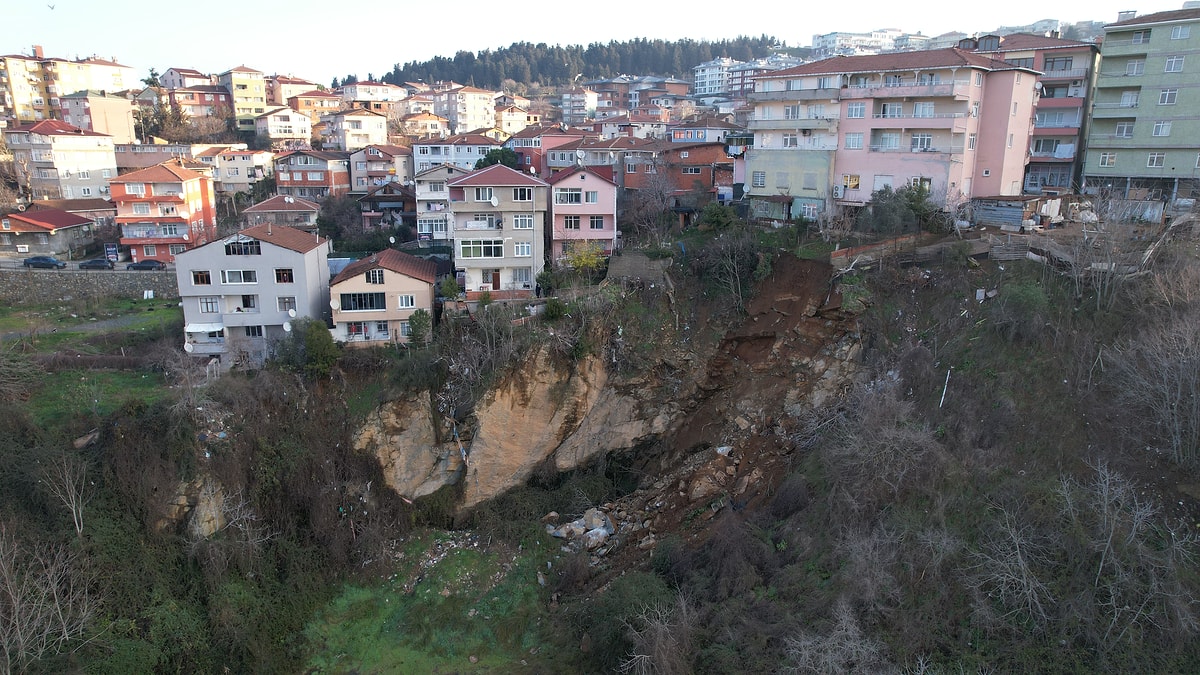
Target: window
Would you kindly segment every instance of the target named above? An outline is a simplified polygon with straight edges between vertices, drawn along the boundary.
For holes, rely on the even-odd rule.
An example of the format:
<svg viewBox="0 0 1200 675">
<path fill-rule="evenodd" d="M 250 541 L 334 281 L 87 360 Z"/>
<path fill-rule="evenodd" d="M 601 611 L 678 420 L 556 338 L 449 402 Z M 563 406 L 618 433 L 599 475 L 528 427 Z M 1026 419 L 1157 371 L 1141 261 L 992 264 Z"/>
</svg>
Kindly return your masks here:
<svg viewBox="0 0 1200 675">
<path fill-rule="evenodd" d="M 248 326 L 250 325 L 244 327 L 245 336 L 249 338 L 262 338 L 264 333 L 263 330 L 263 326 Z"/>
<path fill-rule="evenodd" d="M 1131 34 L 1130 42 L 1133 44 L 1144 44 L 1150 42 L 1151 30 L 1142 30 L 1140 31 L 1136 31 Z"/>
<path fill-rule="evenodd" d="M 884 75 L 884 87 L 899 87 L 904 85 L 903 77 L 899 75 Z"/>
<path fill-rule="evenodd" d="M 1046 154 L 1053 154 L 1061 142 L 1057 139 L 1045 139 L 1039 138 L 1034 141 L 1033 148 L 1033 153 Z"/>
<path fill-rule="evenodd" d="M 77 176 L 78 178 L 83 179 L 90 179 L 90 171 L 86 170 L 79 170 Z"/>
<path fill-rule="evenodd" d="M 219 298 L 214 296 L 207 296 L 198 298 L 199 310 L 202 313 L 220 313 Z"/>
<path fill-rule="evenodd" d="M 847 110 L 846 114 L 848 118 L 860 119 L 865 117 L 865 102 L 852 102 L 847 104 Z"/>
<path fill-rule="evenodd" d="M 257 274 L 255 270 L 222 270 L 221 274 L 222 284 L 253 284 L 257 283 Z"/>
<path fill-rule="evenodd" d="M 967 147 L 972 150 L 976 149 L 977 141 L 977 134 L 973 133 L 968 135 L 968 140 Z"/>
<path fill-rule="evenodd" d="M 824 106 L 823 104 L 807 105 L 807 114 L 808 118 L 812 119 L 825 118 Z"/>
<path fill-rule="evenodd" d="M 1153 132 L 1153 136 L 1158 136 L 1162 137 L 1169 136 L 1171 132 L 1172 125 L 1172 121 L 1157 121 L 1154 126 Z"/>
<path fill-rule="evenodd" d="M 310 181 L 321 181 L 324 177 L 323 172 L 306 172 L 306 179 Z"/>
<path fill-rule="evenodd" d="M 415 307 L 415 296 L 410 294 L 398 295 L 398 308 L 403 309 L 411 309 Z"/>
<path fill-rule="evenodd" d="M 406 337 L 411 337 L 412 332 L 410 322 L 406 320 L 399 321 L 399 331 L 401 336 Z"/>
<path fill-rule="evenodd" d="M 590 230 L 600 230 L 604 229 L 604 217 L 600 215 L 591 215 L 590 218 Z"/>
<path fill-rule="evenodd" d="M 207 270 L 194 270 L 192 273 L 192 283 L 195 285 L 212 285 L 211 273 Z"/>
<path fill-rule="evenodd" d="M 240 176 L 240 168 L 236 167 L 226 167 L 226 176 Z"/>
<path fill-rule="evenodd" d="M 856 132 L 854 133 L 845 133 L 845 149 L 863 149 L 864 134 L 860 132 Z"/>
<path fill-rule="evenodd" d="M 377 293 L 344 293 L 340 294 L 340 305 L 341 311 L 381 311 L 386 310 L 385 293 L 379 292 Z"/>
<path fill-rule="evenodd" d="M 277 299 L 277 309 L 281 312 L 287 312 L 296 309 L 297 305 L 295 296 L 279 296 Z"/>
<path fill-rule="evenodd" d="M 1016 116 L 1018 109 L 1018 104 L 1017 102 L 1013 102 L 1012 107 L 1011 116 Z"/>
<path fill-rule="evenodd" d="M 861 182 L 860 175 L 856 174 L 842 174 L 842 185 L 847 189 L 859 189 Z"/>
<path fill-rule="evenodd" d="M 184 244 L 170 244 L 168 250 L 171 255 L 176 255 L 182 253 L 187 250 L 187 246 Z"/>
<path fill-rule="evenodd" d="M 576 215 L 568 215 L 564 217 L 564 228 L 568 230 L 580 230 L 580 216 Z"/>
<path fill-rule="evenodd" d="M 1104 167 L 1114 167 L 1116 164 L 1116 153 L 1112 152 L 1104 152 L 1100 154 L 1099 166 Z"/>
<path fill-rule="evenodd" d="M 928 151 L 932 150 L 932 134 L 928 133 L 914 133 L 911 137 L 911 149 L 914 151 Z"/>
<path fill-rule="evenodd" d="M 239 240 L 226 243 L 225 248 L 225 255 L 261 255 L 261 243 L 257 240 Z"/>
<path fill-rule="evenodd" d="M 766 179 L 766 171 L 752 171 L 752 187 L 760 188 L 765 187 Z"/>
<path fill-rule="evenodd" d="M 241 310 L 243 309 L 247 311 L 256 310 L 258 306 L 257 301 L 257 295 L 241 295 L 241 306 L 237 309 Z"/>
<path fill-rule="evenodd" d="M 817 205 L 810 203 L 803 203 L 801 206 L 801 216 L 806 219 L 811 220 L 815 220 L 818 216 L 818 210 Z"/>
<path fill-rule="evenodd" d="M 1164 68 L 1164 72 L 1183 72 L 1185 57 L 1180 55 L 1176 55 L 1174 56 L 1169 56 L 1166 60 Z"/>
<path fill-rule="evenodd" d="M 139 196 L 140 197 L 145 195 L 145 183 L 127 183 L 125 186 L 125 190 L 127 194 Z"/>
<path fill-rule="evenodd" d="M 983 80 L 982 73 L 976 72 L 974 78 L 974 86 L 982 86 Z"/>
<path fill-rule="evenodd" d="M 1136 90 L 1130 90 L 1121 92 L 1120 107 L 1126 108 L 1139 106 L 1140 92 Z"/>
<path fill-rule="evenodd" d="M 144 245 L 143 248 L 143 257 L 150 258 L 155 257 L 157 254 L 155 245 Z M 48 243 L 45 241 L 39 241 L 39 243 Z"/>
<path fill-rule="evenodd" d="M 578 188 L 555 188 L 555 204 L 582 204 L 582 190 Z"/>
<path fill-rule="evenodd" d="M 150 204 L 146 203 L 133 203 L 132 206 L 132 211 L 134 215 L 150 215 Z"/>
<path fill-rule="evenodd" d="M 514 242 L 514 257 L 532 257 L 532 242 Z"/>
<path fill-rule="evenodd" d="M 1172 29 L 1171 36 L 1171 40 L 1186 39 L 1190 38 L 1190 26 L 1183 25 L 1179 26 L 1174 26 Z"/>
<path fill-rule="evenodd" d="M 1114 132 L 1114 137 L 1119 138 L 1132 138 L 1134 131 L 1134 122 L 1120 122 L 1116 124 Z"/>
<path fill-rule="evenodd" d="M 886 118 L 899 118 L 903 116 L 903 103 L 883 103 L 881 107 L 881 117 Z"/>
<path fill-rule="evenodd" d="M 898 149 L 900 146 L 901 134 L 896 132 L 887 132 L 880 135 L 880 140 L 879 149 L 886 150 L 891 150 Z"/>
<path fill-rule="evenodd" d="M 111 178 L 111 173 L 112 173 L 110 169 L 103 169 L 102 172 L 102 177 L 106 179 Z"/>
<path fill-rule="evenodd" d="M 460 257 L 465 259 L 480 258 L 502 258 L 504 254 L 503 240 L 497 240 L 484 239 L 480 240 L 464 240 L 460 241 Z"/>
<path fill-rule="evenodd" d="M 1177 99 L 1178 89 L 1172 88 L 1170 89 L 1166 89 L 1160 90 L 1160 95 L 1158 103 L 1160 105 L 1176 105 Z"/>
<path fill-rule="evenodd" d="M 530 288 L 532 285 L 532 269 L 528 267 L 519 267 L 513 269 L 513 281 L 524 288 Z"/>
<path fill-rule="evenodd" d="M 275 282 L 281 284 L 287 284 L 294 283 L 294 274 L 292 268 L 275 268 Z"/>
<path fill-rule="evenodd" d="M 913 116 L 917 118 L 933 118 L 935 115 L 935 104 L 932 102 L 919 102 L 914 105 Z"/>
<path fill-rule="evenodd" d="M 348 336 L 352 338 L 357 337 L 361 339 L 366 336 L 367 332 L 366 330 L 367 324 L 366 322 L 350 322 L 346 323 Z"/>
<path fill-rule="evenodd" d="M 493 197 L 493 192 L 491 187 L 476 187 L 475 190 L 474 200 L 478 202 L 490 202 Z"/>
<path fill-rule="evenodd" d="M 533 189 L 530 187 L 518 187 L 513 189 L 513 201 L 520 202 L 529 202 L 533 201 Z"/>
<path fill-rule="evenodd" d="M 584 198 L 585 203 L 592 204 L 598 203 L 598 191 L 586 191 L 584 194 L 585 200 Z"/>
<path fill-rule="evenodd" d="M 1014 144 L 1014 134 L 1010 133 L 1008 136 L 1007 143 L 1007 148 L 1012 148 Z"/>
<path fill-rule="evenodd" d="M 1053 58 L 1045 58 L 1043 71 L 1056 71 L 1071 70 L 1073 67 L 1073 61 L 1072 57 L 1057 57 Z"/>
<path fill-rule="evenodd" d="M 802 118 L 802 107 L 799 105 L 786 105 L 784 108 L 784 120 L 796 120 Z"/>
<path fill-rule="evenodd" d="M 384 270 L 380 268 L 366 270 L 365 277 L 366 284 L 384 284 Z"/>
<path fill-rule="evenodd" d="M 626 163 L 625 172 L 629 174 L 636 173 L 637 165 L 632 163 Z"/>
<path fill-rule="evenodd" d="M 782 136 L 783 148 L 794 148 L 799 146 L 798 135 L 794 133 L 784 133 Z"/>
<path fill-rule="evenodd" d="M 531 214 L 514 214 L 512 217 L 512 223 L 513 229 L 533 229 L 534 225 L 534 216 Z"/>
<path fill-rule="evenodd" d="M 1161 168 L 1165 166 L 1165 153 L 1161 152 L 1152 152 L 1148 154 L 1146 166 L 1149 168 Z"/>
<path fill-rule="evenodd" d="M 430 182 L 428 185 L 428 190 L 431 192 L 446 192 L 446 187 L 444 182 Z"/>
<path fill-rule="evenodd" d="M 1139 76 L 1144 74 L 1145 61 L 1142 59 L 1130 59 L 1126 64 L 1126 69 L 1125 74 L 1128 76 Z"/>
<path fill-rule="evenodd" d="M 1034 65 L 1034 60 L 1031 56 L 1027 58 L 1020 58 L 1006 59 L 1005 62 L 1014 66 L 1032 69 Z"/>
</svg>

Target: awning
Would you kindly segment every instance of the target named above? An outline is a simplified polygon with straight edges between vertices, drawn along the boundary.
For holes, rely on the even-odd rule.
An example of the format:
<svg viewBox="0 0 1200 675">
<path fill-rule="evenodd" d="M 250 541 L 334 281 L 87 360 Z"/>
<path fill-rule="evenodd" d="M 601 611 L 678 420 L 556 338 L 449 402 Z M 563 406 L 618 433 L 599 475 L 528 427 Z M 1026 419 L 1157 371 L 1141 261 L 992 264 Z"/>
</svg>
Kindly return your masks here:
<svg viewBox="0 0 1200 675">
<path fill-rule="evenodd" d="M 190 323 L 185 326 L 185 332 L 190 333 L 206 333 L 220 331 L 224 329 L 224 325 L 221 323 Z"/>
</svg>

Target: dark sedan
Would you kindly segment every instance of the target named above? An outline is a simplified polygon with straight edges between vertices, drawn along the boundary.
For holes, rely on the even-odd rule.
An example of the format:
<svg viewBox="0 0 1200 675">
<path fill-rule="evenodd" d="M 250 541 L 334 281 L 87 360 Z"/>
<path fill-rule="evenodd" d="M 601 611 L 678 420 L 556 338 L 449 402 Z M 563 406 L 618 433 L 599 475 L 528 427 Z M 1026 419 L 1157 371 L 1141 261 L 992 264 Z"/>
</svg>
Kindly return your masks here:
<svg viewBox="0 0 1200 675">
<path fill-rule="evenodd" d="M 102 258 L 96 258 L 81 262 L 78 267 L 82 270 L 110 270 L 114 269 L 114 263 L 108 259 Z"/>
<path fill-rule="evenodd" d="M 23 260 L 23 265 L 28 268 L 59 269 L 66 269 L 67 263 L 50 256 L 34 256 Z"/>
<path fill-rule="evenodd" d="M 126 269 L 129 270 L 166 270 L 166 264 L 159 260 L 147 259 L 127 264 Z"/>
</svg>

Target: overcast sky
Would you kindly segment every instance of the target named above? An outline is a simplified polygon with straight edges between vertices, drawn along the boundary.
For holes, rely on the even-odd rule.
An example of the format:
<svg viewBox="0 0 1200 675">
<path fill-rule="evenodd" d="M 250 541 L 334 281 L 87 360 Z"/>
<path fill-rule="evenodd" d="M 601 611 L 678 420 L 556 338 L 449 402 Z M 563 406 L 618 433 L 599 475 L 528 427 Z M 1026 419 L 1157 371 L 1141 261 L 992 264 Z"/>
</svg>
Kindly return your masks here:
<svg viewBox="0 0 1200 675">
<path fill-rule="evenodd" d="M 441 3 L 404 1 L 353 5 L 353 14 L 340 15 L 341 4 L 327 0 L 256 0 L 226 3 L 170 3 L 154 0 L 5 0 L 0 11 L 0 54 L 29 54 L 34 44 L 43 45 L 45 56 L 71 59 L 95 54 L 135 68 L 142 77 L 151 68 L 187 67 L 215 73 L 243 64 L 267 73 L 290 74 L 324 84 L 350 73 L 381 76 L 395 64 L 453 55 L 459 50 L 478 51 L 524 42 L 570 45 L 637 38 L 714 40 L 745 35 L 770 35 L 791 46 L 809 46 L 813 35 L 836 31 L 861 32 L 887 27 L 931 36 L 950 31 L 985 32 L 1002 25 L 1023 25 L 1042 19 L 1115 21 L 1118 10 L 1136 9 L 1142 14 L 1181 8 L 1183 1 L 1140 7 L 1130 0 L 1068 0 L 1058 3 L 1018 0 L 998 2 L 929 3 L 865 0 L 856 3 L 761 0 L 750 4 L 654 2 L 644 4 L 555 2 L 525 12 L 496 11 L 521 5 L 472 0 Z"/>
</svg>

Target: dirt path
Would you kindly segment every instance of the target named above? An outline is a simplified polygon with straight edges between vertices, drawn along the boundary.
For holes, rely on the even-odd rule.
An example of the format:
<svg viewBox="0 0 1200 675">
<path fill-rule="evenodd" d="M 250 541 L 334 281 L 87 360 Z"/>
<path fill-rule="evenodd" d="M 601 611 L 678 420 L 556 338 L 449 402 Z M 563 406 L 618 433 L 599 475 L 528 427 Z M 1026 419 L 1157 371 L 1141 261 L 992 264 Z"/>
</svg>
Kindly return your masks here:
<svg viewBox="0 0 1200 675">
<path fill-rule="evenodd" d="M 37 332 L 41 334 L 62 332 L 69 333 L 87 333 L 111 331 L 126 327 L 138 321 L 141 317 L 137 314 L 130 314 L 112 318 L 87 322 L 66 326 L 51 326 Z M 22 339 L 29 336 L 31 331 L 17 331 L 0 334 L 0 342 Z"/>
</svg>

